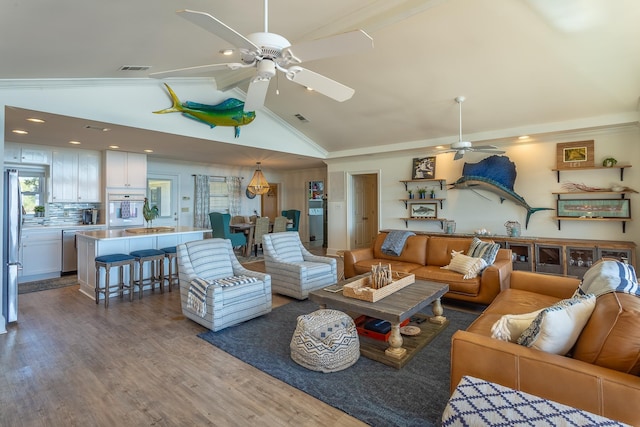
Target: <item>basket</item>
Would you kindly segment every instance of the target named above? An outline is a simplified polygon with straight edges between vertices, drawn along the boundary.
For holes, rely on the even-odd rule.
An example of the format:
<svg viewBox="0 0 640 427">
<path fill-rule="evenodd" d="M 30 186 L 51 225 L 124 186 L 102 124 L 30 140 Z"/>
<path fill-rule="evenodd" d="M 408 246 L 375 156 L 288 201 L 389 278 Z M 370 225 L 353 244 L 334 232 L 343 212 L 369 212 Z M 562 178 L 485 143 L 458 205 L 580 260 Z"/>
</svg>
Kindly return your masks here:
<svg viewBox="0 0 640 427">
<path fill-rule="evenodd" d="M 370 276 L 363 277 L 352 282 L 344 285 L 343 290 L 343 296 L 371 302 L 376 302 L 409 285 L 415 283 L 415 274 L 408 274 L 395 281 L 391 282 L 390 284 L 378 289 L 374 289 L 370 287 Z"/>
</svg>

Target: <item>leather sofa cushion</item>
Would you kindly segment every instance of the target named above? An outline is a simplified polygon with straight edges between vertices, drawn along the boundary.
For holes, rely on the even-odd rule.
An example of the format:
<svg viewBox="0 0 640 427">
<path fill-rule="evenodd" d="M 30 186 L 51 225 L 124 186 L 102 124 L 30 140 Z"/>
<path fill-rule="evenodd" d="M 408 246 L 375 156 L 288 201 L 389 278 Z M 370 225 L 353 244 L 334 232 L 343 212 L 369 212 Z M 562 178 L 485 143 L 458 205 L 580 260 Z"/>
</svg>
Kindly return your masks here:
<svg viewBox="0 0 640 427">
<path fill-rule="evenodd" d="M 449 292 L 456 293 L 460 293 L 473 296 L 478 295 L 480 289 L 481 277 L 476 277 L 472 279 L 463 279 L 463 275 L 452 270 L 442 269 L 438 266 L 427 265 L 416 269 L 411 272 L 415 275 L 417 279 L 429 280 L 449 284 Z"/>
<path fill-rule="evenodd" d="M 462 251 L 466 254 L 473 239 L 467 238 L 454 238 L 434 237 L 430 237 L 427 250 L 426 265 L 439 267 L 448 265 L 451 259 L 451 253 L 453 250 L 458 251 Z"/>
<path fill-rule="evenodd" d="M 589 363 L 627 373 L 640 376 L 640 323 L 640 298 L 636 296 L 622 293 L 608 293 L 598 297 L 595 309 L 577 341 L 573 351 L 573 358 Z"/>
<path fill-rule="evenodd" d="M 421 265 L 425 265 L 426 258 L 427 244 L 429 237 L 425 235 L 415 235 L 407 238 L 401 255 L 398 257 L 390 255 L 384 254 L 381 250 L 382 245 L 388 233 L 379 233 L 373 245 L 373 257 L 376 259 L 383 259 L 393 261 L 401 261 Z"/>
</svg>

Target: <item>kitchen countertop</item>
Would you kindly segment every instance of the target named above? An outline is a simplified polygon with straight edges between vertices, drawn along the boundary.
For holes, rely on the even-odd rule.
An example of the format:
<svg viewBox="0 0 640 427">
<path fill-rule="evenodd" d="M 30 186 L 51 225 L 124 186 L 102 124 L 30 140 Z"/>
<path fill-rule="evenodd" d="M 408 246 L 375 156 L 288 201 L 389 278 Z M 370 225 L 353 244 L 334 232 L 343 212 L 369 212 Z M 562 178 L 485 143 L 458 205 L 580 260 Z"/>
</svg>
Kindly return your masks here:
<svg viewBox="0 0 640 427">
<path fill-rule="evenodd" d="M 106 228 L 106 224 L 57 224 L 37 225 L 31 224 L 27 225 L 25 224 L 22 229 L 23 231 L 30 230 L 65 230 L 69 229 L 76 230 L 89 229 L 102 228 Z"/>
<path fill-rule="evenodd" d="M 152 236 L 163 235 L 181 234 L 197 232 L 203 232 L 211 231 L 208 229 L 198 228 L 186 226 L 179 226 L 177 227 L 171 227 L 167 228 L 163 227 L 155 227 L 155 230 L 151 232 L 137 232 L 142 228 L 135 228 L 136 232 L 130 232 L 125 229 L 109 229 L 89 231 L 79 231 L 75 234 L 79 237 L 96 240 L 119 239 L 123 239 L 140 238 Z"/>
</svg>

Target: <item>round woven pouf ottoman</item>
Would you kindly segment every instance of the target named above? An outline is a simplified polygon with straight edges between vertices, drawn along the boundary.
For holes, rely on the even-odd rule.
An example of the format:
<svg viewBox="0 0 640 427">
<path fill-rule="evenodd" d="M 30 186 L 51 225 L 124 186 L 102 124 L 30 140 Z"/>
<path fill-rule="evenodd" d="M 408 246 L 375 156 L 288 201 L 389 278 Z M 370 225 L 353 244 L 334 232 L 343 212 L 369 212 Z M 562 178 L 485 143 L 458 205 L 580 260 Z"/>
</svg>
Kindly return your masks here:
<svg viewBox="0 0 640 427">
<path fill-rule="evenodd" d="M 302 315 L 297 318 L 297 325 L 290 343 L 291 357 L 298 364 L 308 369 L 327 373 L 339 371 L 349 367 L 357 361 L 360 355 L 359 339 L 354 321 L 351 317 L 340 311 L 328 309 L 321 309 L 309 314 Z"/>
</svg>

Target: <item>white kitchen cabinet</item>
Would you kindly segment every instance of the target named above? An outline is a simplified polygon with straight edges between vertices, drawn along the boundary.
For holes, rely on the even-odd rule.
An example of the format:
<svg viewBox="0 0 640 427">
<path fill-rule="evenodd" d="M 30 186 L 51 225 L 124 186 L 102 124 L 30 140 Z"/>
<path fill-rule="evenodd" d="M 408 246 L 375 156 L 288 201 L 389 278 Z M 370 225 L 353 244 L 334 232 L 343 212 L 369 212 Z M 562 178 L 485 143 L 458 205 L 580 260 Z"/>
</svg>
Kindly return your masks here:
<svg viewBox="0 0 640 427">
<path fill-rule="evenodd" d="M 62 149 L 53 151 L 51 170 L 51 202 L 55 203 L 64 202 L 86 203 L 93 202 L 100 202 L 100 153 L 96 151 L 78 150 L 64 150 Z"/>
<path fill-rule="evenodd" d="M 52 152 L 49 150 L 39 149 L 23 148 L 21 152 L 21 159 L 22 163 L 49 165 L 51 161 Z"/>
<path fill-rule="evenodd" d="M 14 144 L 9 143 L 5 143 L 4 152 L 4 161 L 8 163 L 21 163 L 21 150 L 19 146 Z"/>
<path fill-rule="evenodd" d="M 147 182 L 147 160 L 145 154 L 131 153 L 115 151 L 105 151 L 105 158 L 106 187 L 111 188 L 142 189 L 146 192 Z"/>
<path fill-rule="evenodd" d="M 18 280 L 20 283 L 60 276 L 61 267 L 62 237 L 62 233 L 59 228 L 51 229 L 44 228 L 28 229 L 23 230 L 21 242 L 21 246 L 22 270 Z"/>
<path fill-rule="evenodd" d="M 101 156 L 100 152 L 86 151 L 78 153 L 78 202 L 100 202 L 101 187 L 100 186 L 100 170 Z"/>
</svg>

